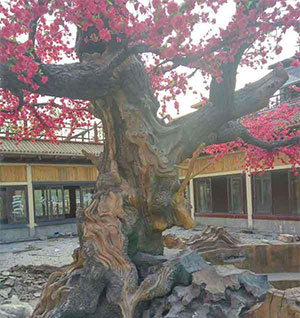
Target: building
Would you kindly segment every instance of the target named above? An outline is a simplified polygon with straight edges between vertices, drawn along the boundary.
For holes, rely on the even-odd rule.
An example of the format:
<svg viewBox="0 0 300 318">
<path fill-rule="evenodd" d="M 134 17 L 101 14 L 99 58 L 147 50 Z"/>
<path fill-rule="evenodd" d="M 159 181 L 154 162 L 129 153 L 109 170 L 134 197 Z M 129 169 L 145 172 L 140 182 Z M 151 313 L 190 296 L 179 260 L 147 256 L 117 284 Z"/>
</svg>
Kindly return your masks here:
<svg viewBox="0 0 300 318">
<path fill-rule="evenodd" d="M 300 166 L 298 177 L 294 174 L 290 166 L 281 164 L 280 158 L 275 160 L 275 168 L 260 175 L 250 176 L 243 172 L 243 160 L 244 154 L 240 152 L 227 155 L 221 160 L 198 174 L 189 184 L 189 192 L 192 208 L 192 212 L 198 223 L 270 231 L 300 234 Z M 281 89 L 279 94 L 273 98 L 268 109 L 263 111 L 270 111 L 280 103 L 286 101 L 291 105 L 300 104 L 300 92 L 289 92 L 288 87 L 293 84 L 300 88 L 300 67 L 294 68 L 287 65 L 286 69 L 289 75 L 289 79 Z M 210 162 L 211 157 L 201 157 L 195 165 L 194 172 L 198 171 Z M 295 118 L 296 122 L 295 127 L 300 128 L 300 116 L 298 112 Z M 180 176 L 184 178 L 185 170 L 179 170 Z"/>
<path fill-rule="evenodd" d="M 76 232 L 76 210 L 79 206 L 86 207 L 91 200 L 97 176 L 97 170 L 87 158 L 82 154 L 82 150 L 97 155 L 102 151 L 102 145 L 96 125 L 91 129 L 86 129 L 75 135 L 72 139 L 61 136 L 61 144 L 55 144 L 40 140 L 33 142 L 29 140 L 23 140 L 18 145 L 12 140 L 7 140 L 4 131 L 2 135 L 0 149 L 0 242 L 12 241 L 56 235 L 60 233 Z"/>
</svg>

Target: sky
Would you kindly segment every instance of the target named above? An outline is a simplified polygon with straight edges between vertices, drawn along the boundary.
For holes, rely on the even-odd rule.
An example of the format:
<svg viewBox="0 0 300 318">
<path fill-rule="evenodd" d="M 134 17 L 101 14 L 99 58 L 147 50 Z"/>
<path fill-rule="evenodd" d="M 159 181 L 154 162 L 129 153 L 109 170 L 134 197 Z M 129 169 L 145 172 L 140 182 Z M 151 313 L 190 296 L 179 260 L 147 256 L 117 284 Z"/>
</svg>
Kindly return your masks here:
<svg viewBox="0 0 300 318">
<path fill-rule="evenodd" d="M 294 55 L 296 51 L 300 50 L 300 46 L 297 46 L 297 42 L 299 35 L 293 31 L 289 31 L 284 38 L 281 43 L 283 48 L 282 53 L 276 56 L 274 52 L 273 60 L 268 60 L 269 63 L 264 65 L 263 69 L 255 69 L 248 67 L 239 67 L 237 77 L 236 90 L 243 88 L 247 84 L 254 82 L 261 78 L 270 72 L 268 66 L 275 63 L 290 57 Z M 216 28 L 219 27 L 225 28 L 229 22 L 231 18 L 234 11 L 234 5 L 233 1 L 229 1 L 216 15 Z M 190 106 L 200 101 L 200 95 L 195 95 L 190 93 L 179 97 L 180 109 L 180 116 L 195 110 L 190 108 Z M 206 97 L 209 93 L 205 91 L 201 76 L 196 76 L 198 77 L 193 78 L 193 86 L 198 88 L 199 92 L 202 92 Z M 208 30 L 201 25 L 197 31 L 197 36 L 202 33 L 204 33 Z M 172 117 L 176 117 L 176 111 L 170 108 L 168 109 Z M 293 3 L 298 0 L 291 0 L 287 2 Z"/>
</svg>

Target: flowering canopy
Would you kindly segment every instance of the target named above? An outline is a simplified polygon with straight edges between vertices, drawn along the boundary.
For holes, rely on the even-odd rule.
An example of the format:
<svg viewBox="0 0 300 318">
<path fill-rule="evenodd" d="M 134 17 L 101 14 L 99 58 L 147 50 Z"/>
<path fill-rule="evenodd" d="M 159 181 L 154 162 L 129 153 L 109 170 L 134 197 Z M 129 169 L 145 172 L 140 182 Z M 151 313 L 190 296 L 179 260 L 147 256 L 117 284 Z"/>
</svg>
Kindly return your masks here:
<svg viewBox="0 0 300 318">
<path fill-rule="evenodd" d="M 73 93 L 65 94 L 58 92 L 59 87 L 49 88 L 54 80 L 49 66 L 62 65 L 71 59 L 77 62 L 81 52 L 76 53 L 74 32 L 76 28 L 87 48 L 100 43 L 115 43 L 115 47 L 125 47 L 128 53 L 140 54 L 150 78 L 155 95 L 160 99 L 159 116 L 166 116 L 167 108 L 172 105 L 179 110 L 178 96 L 190 90 L 197 92 L 197 87 L 191 85 L 189 80 L 197 73 L 201 73 L 210 93 L 209 103 L 221 104 L 220 97 L 225 90 L 228 97 L 227 103 L 232 102 L 238 65 L 245 65 L 255 68 L 267 63 L 271 54 L 282 52 L 281 42 L 287 30 L 292 29 L 299 33 L 300 2 L 296 0 L 193 0 L 179 1 L 153 0 L 149 1 L 133 0 L 11 0 L 0 5 L 1 27 L 0 36 L 0 72 L 10 74 L 9 81 L 6 75 L 0 76 L 0 125 L 19 131 L 18 138 L 34 138 L 42 134 L 55 140 L 55 131 L 68 123 L 74 127 L 87 124 L 92 117 L 89 113 L 89 101 L 99 97 Z M 284 105 L 276 111 L 259 116 L 246 118 L 241 121 L 254 137 L 270 142 L 280 139 L 288 139 L 299 135 L 298 131 L 291 131 L 285 127 L 297 110 Z M 258 145 L 248 146 L 247 141 L 237 138 L 228 144 L 215 145 L 207 148 L 204 152 L 221 154 L 238 149 L 247 150 L 246 166 L 261 168 L 265 164 L 271 168 L 277 149 L 267 152 L 262 151 Z M 287 156 L 289 162 L 294 166 L 300 162 L 299 145 L 288 145 L 281 149 Z M 226 27 L 218 27 L 217 12 L 228 5 L 232 6 L 232 16 Z M 184 71 L 178 71 L 178 66 L 185 66 Z M 296 67 L 299 62 L 296 58 L 293 63 Z M 203 98 L 204 108 L 208 104 Z M 28 123 L 20 124 L 20 120 Z"/>
</svg>

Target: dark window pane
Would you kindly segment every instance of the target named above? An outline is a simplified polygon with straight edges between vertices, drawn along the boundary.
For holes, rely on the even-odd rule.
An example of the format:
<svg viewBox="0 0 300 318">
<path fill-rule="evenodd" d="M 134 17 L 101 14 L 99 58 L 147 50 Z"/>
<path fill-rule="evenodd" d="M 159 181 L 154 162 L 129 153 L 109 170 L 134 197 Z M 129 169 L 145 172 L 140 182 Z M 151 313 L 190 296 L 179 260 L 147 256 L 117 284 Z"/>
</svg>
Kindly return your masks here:
<svg viewBox="0 0 300 318">
<path fill-rule="evenodd" d="M 300 174 L 297 176 L 295 176 L 293 172 L 290 173 L 291 177 L 291 213 L 294 215 L 300 215 Z"/>
<path fill-rule="evenodd" d="M 270 214 L 272 210 L 272 201 L 271 182 L 271 178 L 270 173 L 267 173 L 262 176 L 255 176 L 255 205 L 256 211 L 257 213 L 266 214 Z"/>
<path fill-rule="evenodd" d="M 229 177 L 230 191 L 230 198 L 229 196 L 230 204 L 230 212 L 233 213 L 243 213 L 243 187 L 242 178 L 240 177 Z"/>
<path fill-rule="evenodd" d="M 228 211 L 228 204 L 227 183 L 227 177 L 223 176 L 225 177 L 215 177 L 211 178 L 211 185 L 212 205 L 212 212 L 217 213 L 227 213 Z"/>
<path fill-rule="evenodd" d="M 6 188 L 0 188 L 0 223 L 8 223 L 7 210 L 7 193 Z"/>
<path fill-rule="evenodd" d="M 289 190 L 288 175 L 288 171 L 273 171 L 275 172 L 271 172 L 272 188 L 272 214 L 277 215 L 286 216 L 290 214 L 289 211 Z"/>
</svg>

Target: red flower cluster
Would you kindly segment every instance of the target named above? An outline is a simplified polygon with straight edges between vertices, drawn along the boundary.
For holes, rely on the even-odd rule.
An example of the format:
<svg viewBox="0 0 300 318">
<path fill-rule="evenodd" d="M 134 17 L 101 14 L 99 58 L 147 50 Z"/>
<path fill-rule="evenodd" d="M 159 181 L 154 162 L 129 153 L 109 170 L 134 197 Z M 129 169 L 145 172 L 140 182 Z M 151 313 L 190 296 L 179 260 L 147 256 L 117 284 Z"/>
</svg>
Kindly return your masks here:
<svg viewBox="0 0 300 318">
<path fill-rule="evenodd" d="M 189 80 L 195 73 L 201 73 L 206 83 L 213 76 L 218 84 L 222 82 L 222 66 L 232 62 L 240 47 L 246 44 L 253 43 L 241 60 L 241 64 L 256 68 L 266 63 L 273 52 L 279 54 L 282 49 L 281 42 L 287 30 L 294 29 L 299 32 L 300 5 L 299 1 L 269 0 L 254 1 L 244 0 L 234 0 L 235 9 L 226 28 L 217 28 L 218 12 L 228 4 L 228 0 L 192 0 L 179 2 L 174 0 L 153 0 L 149 2 L 126 0 L 11 0 L 5 4 L 0 4 L 1 27 L 0 34 L 0 63 L 8 65 L 12 72 L 16 73 L 19 80 L 29 85 L 36 93 L 24 92 L 24 106 L 18 110 L 18 98 L 5 90 L 0 90 L 0 126 L 9 125 L 11 129 L 19 130 L 21 136 L 33 138 L 44 132 L 49 137 L 55 139 L 55 130 L 64 126 L 66 122 L 76 125 L 84 125 L 90 120 L 86 102 L 63 99 L 49 99 L 43 107 L 32 106 L 40 103 L 39 89 L 48 83 L 48 77 L 43 72 L 41 63 L 60 63 L 67 58 L 77 59 L 74 49 L 74 26 L 85 31 L 92 25 L 97 31 L 84 41 L 110 41 L 114 36 L 119 42 L 122 37 L 126 37 L 128 45 L 142 43 L 156 50 L 157 54 L 152 54 L 151 58 L 143 57 L 146 67 L 149 72 L 153 88 L 161 103 L 161 116 L 165 116 L 168 106 L 172 104 L 179 113 L 178 96 L 191 91 L 200 95 L 196 88 L 191 85 Z M 262 162 L 272 165 L 271 155 L 237 141 L 228 145 L 211 147 L 205 151 L 212 153 L 217 153 L 217 157 L 233 149 L 245 149 L 247 153 L 246 167 L 262 167 Z M 256 135 L 266 139 L 284 137 L 287 132 L 286 128 L 279 131 L 268 117 L 263 115 L 245 122 Z M 297 162 L 298 149 L 288 148 L 283 151 L 293 165 Z M 189 68 L 177 69 L 176 61 L 184 61 Z M 199 37 L 197 30 L 203 27 L 206 31 Z M 19 124 L 20 120 L 30 123 L 26 128 Z M 295 59 L 293 66 L 299 66 L 299 59 Z M 278 118 L 286 115 L 278 112 Z"/>
</svg>

